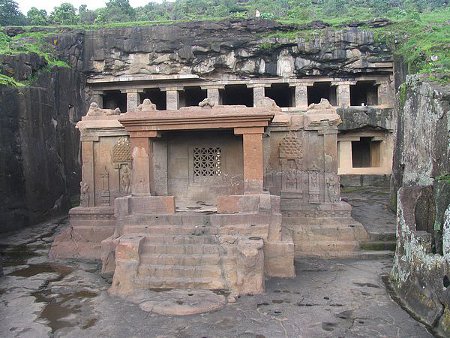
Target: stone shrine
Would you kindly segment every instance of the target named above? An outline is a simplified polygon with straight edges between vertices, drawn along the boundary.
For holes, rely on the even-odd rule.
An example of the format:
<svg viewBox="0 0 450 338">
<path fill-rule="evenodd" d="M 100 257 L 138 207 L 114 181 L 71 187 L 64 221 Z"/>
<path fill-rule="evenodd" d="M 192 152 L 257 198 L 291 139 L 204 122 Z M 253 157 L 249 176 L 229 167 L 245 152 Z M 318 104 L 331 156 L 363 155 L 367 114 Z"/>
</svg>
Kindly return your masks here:
<svg viewBox="0 0 450 338">
<path fill-rule="evenodd" d="M 254 107 L 239 105 L 220 105 L 208 98 L 193 106 L 170 110 L 158 110 L 149 99 L 122 114 L 118 109 L 103 109 L 93 102 L 86 116 L 78 124 L 82 142 L 82 174 L 80 206 L 70 210 L 71 227 L 57 237 L 51 251 L 52 257 L 80 257 L 102 259 L 104 272 L 114 272 L 111 293 L 125 296 L 139 289 L 176 288 L 227 289 L 235 295 L 263 293 L 265 277 L 295 277 L 294 258 L 306 255 L 349 256 L 359 249 L 359 241 L 366 239 L 367 235 L 362 225 L 352 219 L 350 205 L 340 200 L 337 147 L 337 127 L 342 121 L 335 108 L 324 98 L 317 104 L 311 104 L 304 114 L 290 114 L 281 110 L 272 99 L 262 97 Z"/>
</svg>

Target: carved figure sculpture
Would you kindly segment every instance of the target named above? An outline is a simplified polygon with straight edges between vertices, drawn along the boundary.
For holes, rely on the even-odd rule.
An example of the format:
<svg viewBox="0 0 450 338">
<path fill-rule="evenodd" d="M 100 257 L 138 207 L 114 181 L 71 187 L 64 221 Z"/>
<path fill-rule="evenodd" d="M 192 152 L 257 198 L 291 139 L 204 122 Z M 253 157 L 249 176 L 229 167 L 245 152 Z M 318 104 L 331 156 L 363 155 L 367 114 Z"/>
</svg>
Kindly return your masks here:
<svg viewBox="0 0 450 338">
<path fill-rule="evenodd" d="M 339 181 L 337 177 L 333 175 L 331 175 L 327 177 L 326 182 L 329 201 L 333 203 L 338 202 L 339 190 L 338 192 L 339 186 Z"/>
<path fill-rule="evenodd" d="M 199 105 L 200 107 L 205 108 L 211 108 L 215 105 L 214 104 L 209 98 L 206 98 L 200 102 Z"/>
<path fill-rule="evenodd" d="M 104 109 L 100 108 L 96 102 L 92 102 L 87 113 L 87 116 L 104 116 L 115 115 L 119 115 L 121 112 L 119 108 L 114 109 Z"/>
<path fill-rule="evenodd" d="M 136 110 L 139 111 L 145 112 L 146 111 L 155 111 L 156 109 L 156 105 L 152 103 L 150 99 L 144 99 L 142 104 L 139 105 Z"/>
<path fill-rule="evenodd" d="M 87 183 L 81 182 L 80 183 L 80 206 L 84 207 L 88 207 L 89 205 L 89 196 L 88 191 L 89 193 L 89 187 Z"/>
<path fill-rule="evenodd" d="M 121 173 L 121 188 L 122 192 L 124 192 L 128 194 L 130 193 L 131 181 L 131 171 L 128 165 L 125 165 Z"/>
</svg>

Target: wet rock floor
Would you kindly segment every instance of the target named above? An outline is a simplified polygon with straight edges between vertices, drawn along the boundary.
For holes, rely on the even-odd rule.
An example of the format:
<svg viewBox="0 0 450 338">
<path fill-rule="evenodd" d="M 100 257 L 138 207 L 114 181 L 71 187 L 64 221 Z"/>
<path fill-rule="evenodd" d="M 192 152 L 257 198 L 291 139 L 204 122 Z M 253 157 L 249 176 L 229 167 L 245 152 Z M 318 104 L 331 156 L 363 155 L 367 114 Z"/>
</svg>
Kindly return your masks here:
<svg viewBox="0 0 450 338">
<path fill-rule="evenodd" d="M 217 311 L 202 314 L 176 317 L 159 315 L 143 311 L 136 304 L 108 295 L 109 281 L 100 276 L 100 264 L 96 262 L 70 260 L 50 262 L 47 255 L 54 234 L 67 223 L 64 219 L 39 225 L 0 239 L 0 250 L 3 254 L 4 277 L 0 277 L 0 337 L 237 337 L 432 337 L 425 327 L 413 319 L 391 299 L 384 283 L 392 265 L 390 258 L 367 260 L 346 259 L 342 260 L 302 259 L 296 261 L 296 279 L 271 279 L 266 282 L 266 293 L 262 295 L 245 296 Z M 362 197 L 354 196 L 363 207 L 364 193 L 358 192 Z M 376 218 L 383 224 L 379 211 Z M 388 220 L 393 215 L 385 215 Z"/>
</svg>

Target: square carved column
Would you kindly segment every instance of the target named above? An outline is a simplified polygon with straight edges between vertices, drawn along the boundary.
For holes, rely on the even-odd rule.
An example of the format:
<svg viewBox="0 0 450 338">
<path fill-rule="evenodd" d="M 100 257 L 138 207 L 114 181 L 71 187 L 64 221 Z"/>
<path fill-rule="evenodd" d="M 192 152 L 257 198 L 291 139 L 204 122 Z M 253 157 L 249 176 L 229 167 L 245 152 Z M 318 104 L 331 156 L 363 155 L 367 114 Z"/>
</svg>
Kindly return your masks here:
<svg viewBox="0 0 450 338">
<path fill-rule="evenodd" d="M 140 103 L 140 94 L 138 90 L 136 89 L 126 89 L 125 92 L 127 96 L 127 112 L 130 112 L 135 111 L 135 110 L 138 106 Z"/>
<path fill-rule="evenodd" d="M 306 109 L 308 106 L 307 87 L 308 86 L 303 84 L 299 84 L 295 86 L 295 107 L 300 108 Z"/>
<path fill-rule="evenodd" d="M 91 207 L 95 206 L 95 180 L 94 157 L 94 144 L 93 140 L 82 140 L 82 183 L 80 184 L 81 190 L 85 189 L 85 200 L 81 201 L 82 207 Z"/>
<path fill-rule="evenodd" d="M 224 88 L 222 87 L 215 86 L 213 87 L 206 87 L 201 89 L 207 89 L 207 97 L 210 101 L 212 103 L 215 105 L 220 105 L 222 104 L 219 90 Z"/>
<path fill-rule="evenodd" d="M 178 88 L 167 88 L 166 91 L 166 104 L 167 110 L 178 110 L 179 108 L 179 93 L 177 89 Z"/>
<path fill-rule="evenodd" d="M 348 173 L 351 172 L 352 166 L 352 145 L 351 141 L 340 141 L 339 144 L 339 167 L 338 174 Z"/>
<path fill-rule="evenodd" d="M 253 87 L 253 106 L 257 108 L 260 103 L 265 97 L 265 87 L 263 86 L 257 86 Z"/>
<path fill-rule="evenodd" d="M 263 180 L 264 172 L 262 135 L 264 132 L 264 128 L 260 127 L 254 128 L 235 128 L 233 132 L 237 135 L 242 135 L 243 139 L 244 177 L 244 194 L 259 194 L 263 192 Z"/>
<path fill-rule="evenodd" d="M 133 166 L 132 171 L 132 184 L 131 191 L 133 196 L 147 196 L 151 195 L 150 191 L 152 176 L 152 142 L 150 138 L 146 137 L 131 137 L 130 139 L 131 143 L 132 159 Z"/>
<path fill-rule="evenodd" d="M 348 83 L 338 83 L 337 86 L 337 105 L 340 107 L 348 107 L 351 105 L 350 92 L 350 84 Z"/>
</svg>

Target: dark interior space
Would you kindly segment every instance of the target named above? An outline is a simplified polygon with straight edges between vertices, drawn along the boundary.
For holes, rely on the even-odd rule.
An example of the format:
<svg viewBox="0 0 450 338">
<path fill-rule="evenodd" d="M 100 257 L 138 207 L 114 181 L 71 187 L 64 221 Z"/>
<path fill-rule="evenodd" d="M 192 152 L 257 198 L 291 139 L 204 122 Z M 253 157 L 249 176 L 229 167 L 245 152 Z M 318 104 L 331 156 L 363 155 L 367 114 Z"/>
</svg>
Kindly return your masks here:
<svg viewBox="0 0 450 338">
<path fill-rule="evenodd" d="M 378 96 L 377 92 L 378 92 L 377 86 L 374 81 L 359 81 L 354 85 L 350 85 L 350 100 L 351 106 L 363 106 L 378 105 Z"/>
<path fill-rule="evenodd" d="M 222 92 L 222 101 L 224 105 L 244 105 L 248 107 L 253 107 L 253 89 L 249 88 L 245 85 L 226 85 L 224 90 Z"/>
<path fill-rule="evenodd" d="M 336 86 L 332 86 L 330 82 L 317 82 L 312 86 L 308 86 L 307 92 L 308 100 L 308 105 L 315 103 L 320 103 L 321 98 L 327 99 L 331 105 L 335 106 L 337 105 L 336 92 Z"/>
<path fill-rule="evenodd" d="M 117 91 L 105 91 L 103 95 L 103 108 L 110 109 L 114 109 L 119 108 L 121 112 L 126 112 L 127 110 L 127 97 L 125 93 L 121 93 L 118 89 Z"/>
<path fill-rule="evenodd" d="M 270 98 L 274 100 L 279 107 L 294 107 L 294 92 L 295 88 L 291 87 L 287 84 L 272 84 L 271 87 L 265 88 L 265 96 Z"/>
<path fill-rule="evenodd" d="M 359 141 L 352 141 L 352 162 L 354 168 L 360 168 L 371 167 L 371 137 L 361 137 Z"/>
<path fill-rule="evenodd" d="M 161 91 L 159 88 L 153 88 L 151 89 L 147 89 L 142 93 L 141 94 L 141 101 L 142 103 L 144 99 L 150 99 L 151 102 L 156 105 L 157 110 L 166 110 L 167 105 L 166 102 L 166 92 Z"/>
<path fill-rule="evenodd" d="M 184 90 L 179 92 L 180 96 L 180 101 L 179 99 L 180 105 L 181 107 L 198 106 L 200 102 L 207 98 L 207 91 L 202 89 L 198 86 L 194 87 L 185 87 Z"/>
</svg>

